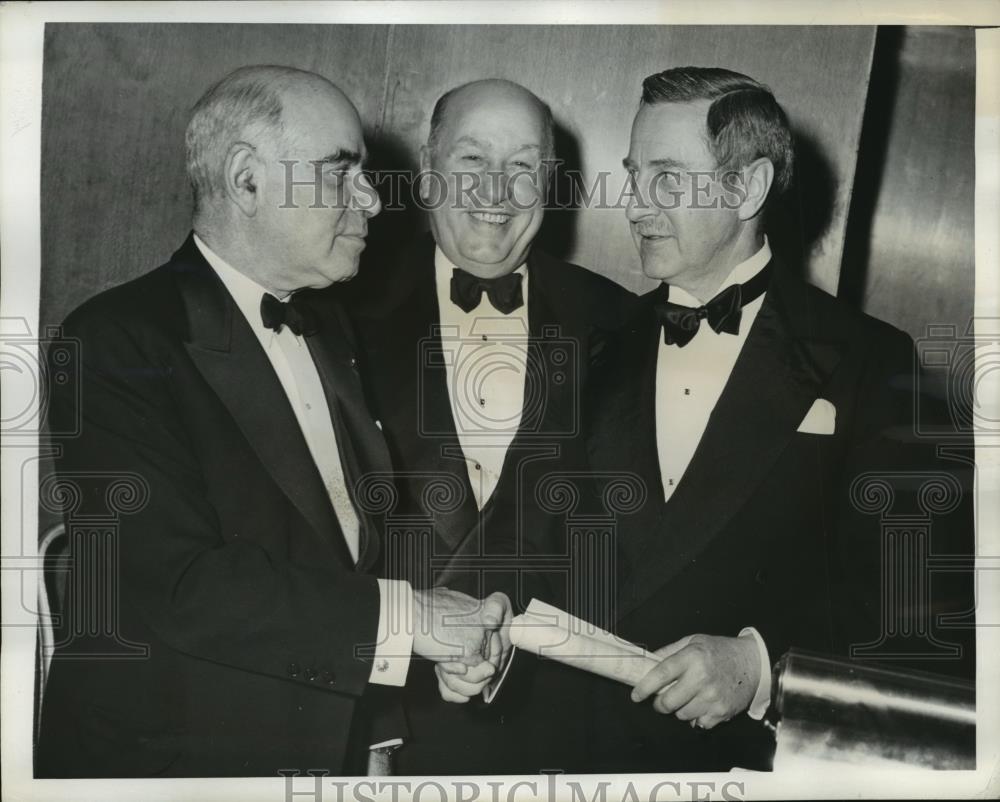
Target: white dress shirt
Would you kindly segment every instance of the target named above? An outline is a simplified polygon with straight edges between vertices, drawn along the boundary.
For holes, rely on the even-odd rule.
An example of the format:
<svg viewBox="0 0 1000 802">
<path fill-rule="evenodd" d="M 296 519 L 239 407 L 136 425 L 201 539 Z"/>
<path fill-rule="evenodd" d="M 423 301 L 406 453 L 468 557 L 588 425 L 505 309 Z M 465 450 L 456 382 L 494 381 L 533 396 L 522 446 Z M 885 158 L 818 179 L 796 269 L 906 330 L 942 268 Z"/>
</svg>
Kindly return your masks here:
<svg viewBox="0 0 1000 802">
<path fill-rule="evenodd" d="M 330 411 L 318 372 L 305 340 L 283 325 L 279 333 L 264 326 L 260 311 L 261 299 L 267 290 L 226 262 L 195 235 L 195 243 L 222 282 L 249 324 L 271 364 L 288 399 L 312 457 L 320 474 L 353 559 L 357 561 L 359 554 L 359 519 L 348 491 Z M 405 684 L 412 648 L 413 634 L 406 615 L 412 608 L 412 590 L 408 582 L 379 578 L 378 582 L 380 595 L 379 619 L 374 660 L 369 681 L 377 684 L 401 686 Z"/>
<path fill-rule="evenodd" d="M 704 320 L 691 341 L 683 347 L 665 344 L 660 340 L 656 367 L 655 408 L 656 442 L 664 499 L 669 500 L 683 477 L 708 424 L 708 420 L 721 395 L 764 299 L 763 294 L 743 307 L 738 334 L 716 333 Z M 769 657 L 764 642 L 755 629 L 747 626 L 738 635 L 755 638 L 760 656 L 761 679 L 748 711 L 752 718 L 761 719 L 769 705 L 771 678 Z M 772 257 L 766 237 L 763 247 L 748 259 L 735 267 L 719 287 L 717 293 L 732 285 L 745 283 L 765 267 Z M 687 307 L 701 307 L 701 302 L 679 287 L 670 286 L 669 301 Z"/>
<path fill-rule="evenodd" d="M 438 247 L 435 254 L 435 274 L 441 330 L 441 338 L 452 417 L 466 462 L 470 482 L 477 505 L 481 511 L 497 486 L 507 451 L 520 426 L 523 409 L 528 345 L 528 285 L 526 264 L 516 269 L 522 276 L 522 292 L 524 303 L 520 308 L 506 315 L 494 308 L 484 291 L 479 306 L 467 313 L 451 301 L 450 285 L 455 267 Z"/>
</svg>

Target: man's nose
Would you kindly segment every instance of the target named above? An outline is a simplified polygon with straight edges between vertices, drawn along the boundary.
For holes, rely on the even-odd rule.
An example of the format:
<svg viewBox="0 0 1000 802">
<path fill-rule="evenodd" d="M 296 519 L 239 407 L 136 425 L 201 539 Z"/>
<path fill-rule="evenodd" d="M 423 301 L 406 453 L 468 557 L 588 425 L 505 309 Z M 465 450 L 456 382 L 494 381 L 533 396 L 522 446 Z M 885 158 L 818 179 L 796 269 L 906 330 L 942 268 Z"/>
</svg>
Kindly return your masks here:
<svg viewBox="0 0 1000 802">
<path fill-rule="evenodd" d="M 498 206 L 508 199 L 508 194 L 510 183 L 506 172 L 501 168 L 495 167 L 482 174 L 477 196 L 484 206 L 491 207 Z"/>
<path fill-rule="evenodd" d="M 626 207 L 626 216 L 629 222 L 634 223 L 638 222 L 653 215 L 654 210 L 647 197 L 644 197 L 637 183 L 638 182 L 632 181 L 628 201 Z"/>
<path fill-rule="evenodd" d="M 359 171 L 351 196 L 351 208 L 369 217 L 374 217 L 381 211 L 382 205 L 378 192 L 373 186 L 365 173 Z"/>
</svg>

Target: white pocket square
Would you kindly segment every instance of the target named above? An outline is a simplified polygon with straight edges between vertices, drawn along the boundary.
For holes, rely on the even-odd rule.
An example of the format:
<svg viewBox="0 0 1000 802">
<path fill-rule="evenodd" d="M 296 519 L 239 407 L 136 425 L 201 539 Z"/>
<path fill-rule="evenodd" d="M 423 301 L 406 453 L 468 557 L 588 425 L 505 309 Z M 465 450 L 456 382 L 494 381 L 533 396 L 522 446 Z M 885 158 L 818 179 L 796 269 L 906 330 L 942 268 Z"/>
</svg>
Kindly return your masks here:
<svg viewBox="0 0 1000 802">
<path fill-rule="evenodd" d="M 819 397 L 814 402 L 797 429 L 797 432 L 824 435 L 831 435 L 835 433 L 836 407 L 829 401 Z"/>
</svg>

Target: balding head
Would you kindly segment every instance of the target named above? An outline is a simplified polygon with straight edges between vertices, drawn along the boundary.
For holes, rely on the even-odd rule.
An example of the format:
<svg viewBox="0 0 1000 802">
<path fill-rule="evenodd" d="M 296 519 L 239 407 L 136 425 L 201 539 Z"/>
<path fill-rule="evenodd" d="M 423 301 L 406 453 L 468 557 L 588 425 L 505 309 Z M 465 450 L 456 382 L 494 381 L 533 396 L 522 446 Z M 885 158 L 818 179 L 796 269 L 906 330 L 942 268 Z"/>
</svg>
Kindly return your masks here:
<svg viewBox="0 0 1000 802">
<path fill-rule="evenodd" d="M 452 89 L 440 99 L 433 110 L 429 141 L 421 152 L 421 198 L 428 204 L 434 238 L 446 257 L 456 266 L 485 279 L 510 273 L 524 263 L 541 223 L 553 149 L 552 116 L 546 104 L 523 86 L 504 80 L 481 80 Z"/>
<path fill-rule="evenodd" d="M 480 106 L 489 106 L 499 111 L 505 109 L 516 114 L 533 114 L 537 116 L 544 143 L 543 159 L 550 160 L 554 157 L 554 122 L 550 107 L 528 89 L 516 83 L 502 79 L 485 79 L 464 84 L 449 90 L 438 99 L 432 112 L 427 147 L 433 152 L 441 141 L 443 130 L 450 121 L 464 111 Z"/>
<path fill-rule="evenodd" d="M 206 207 L 224 196 L 224 172 L 227 153 L 234 143 L 244 141 L 257 145 L 262 143 L 281 148 L 297 137 L 302 128 L 299 119 L 319 97 L 337 106 L 340 113 L 356 119 L 357 113 L 352 104 L 338 88 L 321 75 L 285 66 L 258 65 L 237 69 L 209 88 L 196 103 L 186 130 L 187 171 L 193 189 L 196 217 L 206 211 Z"/>
<path fill-rule="evenodd" d="M 348 98 L 330 82 L 316 74 L 288 67 L 254 66 L 236 70 L 209 89 L 197 103 L 187 130 L 188 170 L 195 197 L 194 231 L 217 255 L 279 297 L 306 287 L 319 288 L 354 276 L 367 233 L 367 220 L 380 211 L 378 196 L 362 172 L 366 152 L 359 114 Z"/>
</svg>

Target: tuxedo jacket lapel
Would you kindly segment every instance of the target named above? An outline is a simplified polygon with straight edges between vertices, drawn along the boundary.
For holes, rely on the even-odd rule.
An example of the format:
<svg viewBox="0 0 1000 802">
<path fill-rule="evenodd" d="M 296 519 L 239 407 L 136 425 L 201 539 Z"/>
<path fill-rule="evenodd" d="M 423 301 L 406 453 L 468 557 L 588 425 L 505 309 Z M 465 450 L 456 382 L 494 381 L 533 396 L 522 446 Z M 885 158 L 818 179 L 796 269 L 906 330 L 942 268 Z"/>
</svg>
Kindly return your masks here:
<svg viewBox="0 0 1000 802">
<path fill-rule="evenodd" d="M 426 476 L 449 476 L 461 489 L 462 499 L 457 509 L 447 512 L 425 508 L 423 499 L 418 499 L 425 512 L 433 517 L 436 538 L 435 553 L 452 555 L 475 526 L 479 516 L 451 410 L 434 267 L 434 240 L 428 236 L 415 249 L 399 277 L 406 285 L 401 288 L 402 302 L 395 307 L 395 314 L 381 323 L 407 335 L 388 337 L 391 343 L 406 343 L 406 347 L 385 349 L 378 357 L 389 364 L 380 366 L 399 382 L 398 397 L 406 409 L 405 418 L 400 421 L 399 437 L 414 441 L 404 447 L 411 468 Z M 418 492 L 422 492 L 424 482 L 417 482 Z"/>
<path fill-rule="evenodd" d="M 558 300 L 549 284 L 544 269 L 529 256 L 527 279 L 529 284 L 528 299 L 528 322 L 529 336 L 524 397 L 520 424 L 513 446 L 527 437 L 558 435 L 578 428 L 580 421 L 580 388 L 589 332 L 567 323 L 567 317 L 558 315 L 554 307 Z"/>
<path fill-rule="evenodd" d="M 630 598 L 620 607 L 620 615 L 625 615 L 697 557 L 749 499 L 784 448 L 795 435 L 798 425 L 841 358 L 840 342 L 817 339 L 812 333 L 805 286 L 783 275 L 779 269 L 691 461 L 670 501 L 663 506 L 659 524 L 650 534 L 635 561 Z"/>
<path fill-rule="evenodd" d="M 588 447 L 591 457 L 591 466 L 595 471 L 632 473 L 641 479 L 648 497 L 641 511 L 659 513 L 663 498 L 656 444 L 655 397 L 656 359 L 661 332 L 651 308 L 652 301 L 646 296 L 642 309 L 631 325 L 616 334 L 603 364 L 596 369 L 588 390 L 593 396 L 590 424 L 588 428 Z"/>
<path fill-rule="evenodd" d="M 309 522 L 319 537 L 331 542 L 349 564 L 353 563 L 324 486 L 285 392 L 258 340 L 219 279 L 189 238 L 175 258 L 175 276 L 187 314 L 188 338 L 185 346 L 192 360 L 226 407 L 262 463 L 289 499 Z"/>
<path fill-rule="evenodd" d="M 374 423 L 363 394 L 355 349 L 348 337 L 348 324 L 339 313 L 336 303 L 328 296 L 312 305 L 320 319 L 319 334 L 305 338 L 323 386 L 334 427 L 346 481 L 361 523 L 358 565 L 358 571 L 367 571 L 375 564 L 380 551 L 380 521 L 367 513 L 357 497 L 357 482 L 368 473 L 389 474 L 392 466 L 383 437 Z"/>
</svg>

